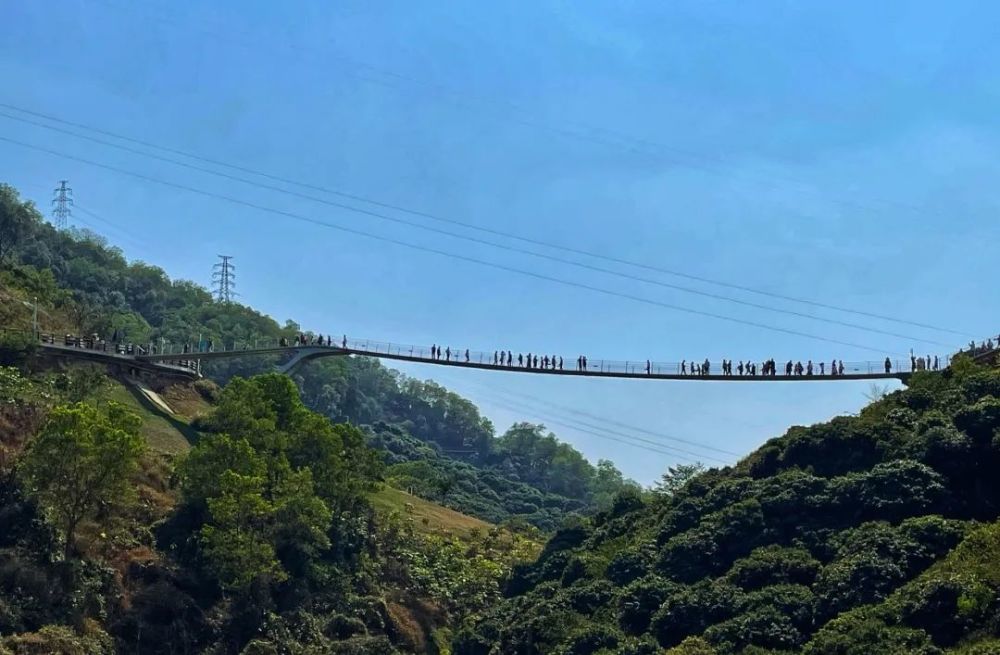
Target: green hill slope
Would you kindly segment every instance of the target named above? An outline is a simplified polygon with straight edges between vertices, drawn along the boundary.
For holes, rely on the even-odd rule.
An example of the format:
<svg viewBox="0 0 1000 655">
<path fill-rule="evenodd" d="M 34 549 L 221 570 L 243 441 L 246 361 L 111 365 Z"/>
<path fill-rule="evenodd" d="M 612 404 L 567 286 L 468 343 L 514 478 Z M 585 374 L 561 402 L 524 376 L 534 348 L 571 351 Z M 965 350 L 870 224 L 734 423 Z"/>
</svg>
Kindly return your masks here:
<svg viewBox="0 0 1000 655">
<path fill-rule="evenodd" d="M 940 652 L 974 636 L 995 635 L 1000 623 L 1000 581 L 996 577 L 996 527 L 977 529 L 977 522 L 995 522 L 1000 513 L 1000 374 L 962 359 L 951 371 L 915 375 L 909 388 L 876 401 L 856 416 L 789 430 L 731 468 L 709 471 L 689 481 L 675 495 L 647 501 L 622 496 L 612 510 L 555 533 L 536 562 L 517 569 L 507 588 L 509 600 L 487 612 L 455 639 L 455 655 L 498 653 L 655 653 L 671 647 L 678 653 L 879 653 Z"/>
</svg>

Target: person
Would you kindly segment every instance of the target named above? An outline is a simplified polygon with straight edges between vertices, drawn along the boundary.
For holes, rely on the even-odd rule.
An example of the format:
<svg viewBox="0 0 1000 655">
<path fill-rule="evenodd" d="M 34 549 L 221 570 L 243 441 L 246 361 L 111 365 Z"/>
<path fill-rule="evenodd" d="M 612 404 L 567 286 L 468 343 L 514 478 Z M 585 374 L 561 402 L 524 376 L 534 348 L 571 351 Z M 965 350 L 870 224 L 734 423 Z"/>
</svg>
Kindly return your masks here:
<svg viewBox="0 0 1000 655">
<path fill-rule="evenodd" d="M 819 363 L 820 369 L 820 376 L 825 375 L 825 362 L 820 361 L 822 362 Z"/>
<path fill-rule="evenodd" d="M 518 365 L 519 367 L 523 367 L 523 355 L 519 353 L 518 358 Z"/>
<path fill-rule="evenodd" d="M 916 370 L 916 368 L 917 362 L 912 350 L 911 351 L 910 355 L 911 363 L 911 372 Z"/>
<path fill-rule="evenodd" d="M 552 370 L 556 370 L 556 357 L 557 356 L 553 355 L 550 360 Z"/>
<path fill-rule="evenodd" d="M 680 371 L 681 375 L 687 375 L 686 360 L 682 360 L 680 368 Z"/>
<path fill-rule="evenodd" d="M 843 359 L 839 361 L 838 374 L 843 376 L 844 372 L 844 366 Z"/>
<path fill-rule="evenodd" d="M 939 371 L 939 361 L 938 356 L 934 356 L 933 366 L 933 370 L 937 371 L 938 369 Z"/>
<path fill-rule="evenodd" d="M 542 361 L 542 368 L 547 369 L 549 365 L 549 359 L 547 355 L 544 355 Z"/>
<path fill-rule="evenodd" d="M 499 357 L 498 351 L 494 352 L 493 364 L 494 366 L 498 365 L 498 360 L 501 365 L 502 365 L 502 361 Z"/>
<path fill-rule="evenodd" d="M 886 375 L 891 373 L 892 364 L 890 358 L 887 356 L 884 361 L 884 367 Z"/>
<path fill-rule="evenodd" d="M 583 370 L 587 371 L 587 364 L 588 366 L 587 358 L 586 356 L 582 356 L 582 364 Z"/>
<path fill-rule="evenodd" d="M 651 362 L 647 358 L 646 363 L 646 373 L 647 375 L 651 374 Z"/>
<path fill-rule="evenodd" d="M 465 362 L 467 362 L 467 364 L 470 360 L 470 352 L 468 348 L 465 351 Z"/>
<path fill-rule="evenodd" d="M 559 360 L 559 370 L 562 371 L 563 369 L 563 359 L 560 355 Z"/>
<path fill-rule="evenodd" d="M 737 366 L 737 370 L 740 376 L 743 376 L 744 372 L 744 364 L 742 360 L 741 360 Z"/>
<path fill-rule="evenodd" d="M 346 335 L 347 334 L 343 335 L 342 344 L 342 348 L 346 349 L 347 347 L 347 340 Z"/>
<path fill-rule="evenodd" d="M 807 375 L 812 376 L 813 374 L 813 364 L 810 358 L 807 363 Z"/>
<path fill-rule="evenodd" d="M 512 361 L 512 353 L 508 349 L 507 354 L 507 360 L 508 366 L 513 366 Z"/>
<path fill-rule="evenodd" d="M 445 353 L 446 355 L 446 361 L 450 361 L 450 357 L 451 353 L 450 347 L 446 347 Z"/>
<path fill-rule="evenodd" d="M 431 348 L 431 359 L 437 359 L 437 349 L 436 344 L 433 344 Z"/>
<path fill-rule="evenodd" d="M 539 361 L 537 355 L 535 355 L 533 359 L 533 368 L 538 368 L 538 365 Z"/>
</svg>

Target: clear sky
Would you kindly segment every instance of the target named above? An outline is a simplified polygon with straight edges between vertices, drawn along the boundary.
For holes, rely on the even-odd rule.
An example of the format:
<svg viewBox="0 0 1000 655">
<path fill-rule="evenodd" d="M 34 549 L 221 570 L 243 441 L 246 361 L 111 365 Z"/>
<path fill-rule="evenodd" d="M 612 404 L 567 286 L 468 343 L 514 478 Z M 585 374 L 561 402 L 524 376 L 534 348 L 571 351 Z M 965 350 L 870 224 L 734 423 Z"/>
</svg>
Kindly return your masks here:
<svg viewBox="0 0 1000 655">
<path fill-rule="evenodd" d="M 0 102 L 237 165 L 474 225 L 755 289 L 930 324 L 983 337 L 999 332 L 1000 154 L 1000 9 L 993 3 L 601 2 L 457 2 L 64 0 L 41 3 L 0 0 L 0 62 L 4 74 Z M 969 341 L 959 335 L 793 303 L 552 250 L 546 253 L 671 284 L 901 335 L 895 336 L 728 302 L 454 238 L 260 187 L 268 185 L 519 248 L 543 248 L 262 178 L 256 187 L 0 117 L 0 136 L 320 221 L 669 305 L 673 308 L 574 287 L 308 223 L 0 141 L 0 176 L 47 209 L 55 182 L 69 179 L 80 207 L 73 221 L 103 232 L 130 256 L 161 265 L 169 274 L 207 284 L 217 253 L 234 255 L 242 300 L 280 319 L 293 318 L 309 329 L 399 342 L 625 359 L 880 359 L 885 353 L 932 352 Z M 581 380 L 406 366 L 407 374 L 436 379 L 475 400 L 501 431 L 518 418 L 543 421 L 593 459 L 609 457 L 630 476 L 647 484 L 678 458 L 609 440 L 615 434 L 666 435 L 742 454 L 795 423 L 813 423 L 864 405 L 865 383 L 749 384 Z M 587 430 L 566 428 L 556 407 L 587 411 Z M 853 347 L 693 313 L 704 312 L 864 347 Z M 676 446 L 733 461 L 733 456 L 675 442 Z M 648 431 L 636 434 L 611 420 Z"/>
</svg>

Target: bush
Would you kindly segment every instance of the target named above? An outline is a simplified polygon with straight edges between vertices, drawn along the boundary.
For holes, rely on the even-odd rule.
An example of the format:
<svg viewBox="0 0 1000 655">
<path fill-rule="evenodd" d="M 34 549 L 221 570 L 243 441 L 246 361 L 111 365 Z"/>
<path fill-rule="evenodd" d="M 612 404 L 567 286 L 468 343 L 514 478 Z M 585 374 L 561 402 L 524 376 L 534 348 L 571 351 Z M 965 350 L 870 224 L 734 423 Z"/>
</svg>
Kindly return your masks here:
<svg viewBox="0 0 1000 655">
<path fill-rule="evenodd" d="M 719 582 L 702 581 L 692 586 L 686 587 L 668 597 L 660 609 L 653 617 L 651 624 L 651 631 L 663 647 L 678 645 L 685 637 L 701 634 L 709 626 L 727 619 L 734 615 L 744 596 L 742 591 L 737 587 Z"/>
<path fill-rule="evenodd" d="M 875 653 L 890 655 L 940 655 L 941 651 L 931 643 L 929 636 L 924 631 L 902 627 L 890 627 L 883 621 L 872 616 L 870 612 L 855 611 L 835 619 L 819 630 L 805 646 L 803 650 L 804 655 L 868 655 Z"/>
<path fill-rule="evenodd" d="M 801 548 L 790 548 L 772 545 L 756 549 L 746 558 L 736 561 L 725 578 L 747 591 L 777 584 L 790 584 L 809 585 L 813 583 L 822 565 L 806 550 Z"/>
<path fill-rule="evenodd" d="M 661 607 L 668 597 L 682 590 L 683 586 L 654 575 L 650 575 L 633 582 L 623 589 L 619 598 L 618 607 L 618 622 L 620 627 L 629 634 L 640 634 L 646 632 L 653 614 Z"/>
<path fill-rule="evenodd" d="M 799 647 L 805 639 L 801 632 L 794 626 L 791 619 L 775 608 L 760 608 L 709 627 L 704 634 L 706 640 L 726 652 L 739 651 L 749 645 L 785 650 Z"/>
</svg>

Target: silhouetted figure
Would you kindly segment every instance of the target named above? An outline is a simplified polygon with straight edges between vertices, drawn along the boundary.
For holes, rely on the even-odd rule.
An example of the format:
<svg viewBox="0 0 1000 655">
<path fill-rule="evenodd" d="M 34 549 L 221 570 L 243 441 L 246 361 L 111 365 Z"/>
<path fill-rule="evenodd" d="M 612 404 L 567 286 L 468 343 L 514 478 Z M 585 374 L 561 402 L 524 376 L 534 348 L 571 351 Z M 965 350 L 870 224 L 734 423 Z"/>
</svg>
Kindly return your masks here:
<svg viewBox="0 0 1000 655">
<path fill-rule="evenodd" d="M 431 346 L 431 359 L 437 359 L 437 349 L 436 344 Z"/>
<path fill-rule="evenodd" d="M 494 352 L 493 364 L 495 367 L 498 363 L 498 359 L 499 361 L 502 366 L 502 359 L 499 358 L 499 355 L 497 351 Z"/>
<path fill-rule="evenodd" d="M 807 375 L 812 377 L 813 373 L 813 364 L 811 360 L 808 360 L 807 365 Z"/>
<path fill-rule="evenodd" d="M 347 342 L 346 335 L 343 335 L 342 344 L 342 348 L 346 349 L 347 347 Z"/>
<path fill-rule="evenodd" d="M 793 368 L 793 364 L 791 360 L 790 360 L 786 363 L 785 370 L 785 375 L 787 376 L 791 376 L 792 374 Z"/>
<path fill-rule="evenodd" d="M 559 365 L 559 370 L 562 371 L 563 369 L 563 359 L 560 355 L 559 360 L 559 362 L 558 367 Z"/>
<path fill-rule="evenodd" d="M 512 353 L 508 349 L 507 354 L 507 358 L 508 366 L 512 367 L 513 365 Z"/>
<path fill-rule="evenodd" d="M 938 356 L 934 356 L 933 366 L 933 370 L 937 371 L 938 369 L 939 371 L 939 361 Z"/>
<path fill-rule="evenodd" d="M 744 376 L 744 364 L 742 360 L 741 359 L 737 367 L 737 370 L 740 376 Z"/>
<path fill-rule="evenodd" d="M 470 360 L 470 353 L 469 349 L 466 349 L 464 354 L 465 356 L 465 361 L 467 364 Z"/>
<path fill-rule="evenodd" d="M 539 361 L 537 355 L 535 355 L 532 362 L 533 366 L 533 368 L 538 368 L 538 365 Z"/>
<path fill-rule="evenodd" d="M 703 371 L 705 375 L 709 375 L 710 373 L 710 363 L 707 357 L 704 361 L 703 366 Z"/>
<path fill-rule="evenodd" d="M 546 369 L 549 367 L 549 359 L 547 355 L 545 355 L 542 360 L 543 368 Z"/>
<path fill-rule="evenodd" d="M 820 374 L 821 376 L 825 375 L 825 362 L 820 362 L 819 364 L 820 370 Z"/>
<path fill-rule="evenodd" d="M 646 360 L 646 373 L 647 375 L 651 374 L 651 364 L 650 360 Z"/>
<path fill-rule="evenodd" d="M 445 353 L 446 355 L 446 361 L 450 361 L 450 356 L 451 354 L 450 347 L 446 347 Z"/>
<path fill-rule="evenodd" d="M 531 369 L 532 367 L 532 363 L 533 357 L 531 353 L 530 352 L 527 356 L 526 361 L 526 368 Z"/>
<path fill-rule="evenodd" d="M 524 355 L 520 354 L 518 356 L 518 366 L 521 367 L 523 366 L 523 356 Z"/>
<path fill-rule="evenodd" d="M 891 373 L 892 365 L 891 361 L 889 357 L 886 357 L 884 361 L 884 367 L 886 375 Z"/>
<path fill-rule="evenodd" d="M 686 361 L 687 360 L 682 360 L 680 370 L 681 375 L 685 375 L 687 374 Z"/>
<path fill-rule="evenodd" d="M 586 371 L 588 367 L 588 363 L 587 358 L 586 356 L 582 356 L 582 366 L 584 371 Z"/>
<path fill-rule="evenodd" d="M 910 355 L 911 363 L 911 372 L 916 371 L 917 367 L 917 364 L 915 356 L 914 357 L 912 350 Z"/>
<path fill-rule="evenodd" d="M 842 360 L 840 360 L 839 363 L 838 370 L 838 374 L 843 376 L 844 372 L 844 364 Z"/>
</svg>

